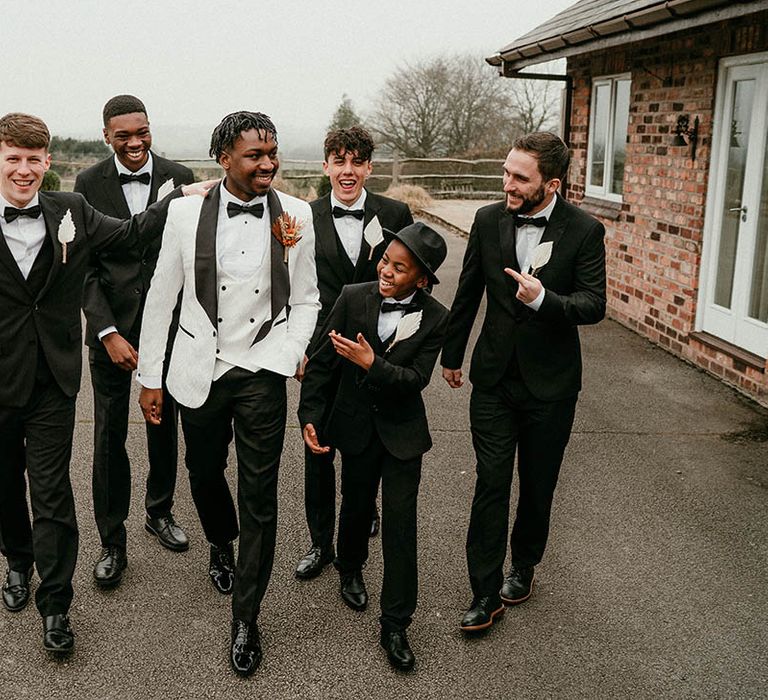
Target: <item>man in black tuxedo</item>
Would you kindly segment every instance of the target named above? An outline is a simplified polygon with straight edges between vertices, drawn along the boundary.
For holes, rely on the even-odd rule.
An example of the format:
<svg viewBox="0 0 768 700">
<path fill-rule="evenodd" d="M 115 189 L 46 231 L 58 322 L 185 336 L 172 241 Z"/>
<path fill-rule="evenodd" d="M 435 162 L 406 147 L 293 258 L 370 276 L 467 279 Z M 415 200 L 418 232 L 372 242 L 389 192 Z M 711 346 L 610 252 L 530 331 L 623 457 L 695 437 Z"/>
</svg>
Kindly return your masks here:
<svg viewBox="0 0 768 700">
<path fill-rule="evenodd" d="M 484 290 L 488 296 L 485 320 L 472 357 L 469 378 L 473 385 L 469 417 L 477 463 L 477 477 L 467 541 L 467 557 L 473 600 L 459 627 L 468 633 L 488 628 L 504 613 L 504 605 L 520 604 L 532 594 L 534 566 L 540 562 L 546 545 L 553 496 L 564 451 L 570 436 L 581 379 L 581 357 L 577 325 L 598 323 L 604 316 L 606 306 L 604 232 L 603 225 L 556 194 L 570 162 L 567 146 L 554 134 L 538 132 L 517 139 L 504 164 L 505 201 L 479 208 L 471 230 L 441 360 L 444 378 L 453 389 L 463 385 L 461 367 L 469 336 Z M 503 577 L 512 475 L 516 450 L 520 483 L 517 512 L 510 540 L 511 567 L 507 576 Z"/>
<path fill-rule="evenodd" d="M 342 601 L 353 610 L 364 610 L 369 602 L 361 570 L 368 556 L 367 524 L 370 520 L 380 480 L 382 485 L 382 541 L 384 572 L 381 596 L 381 643 L 393 668 L 408 671 L 416 660 L 405 635 L 417 603 L 417 500 L 423 455 L 432 445 L 421 392 L 428 384 L 444 338 L 448 311 L 424 289 L 439 282 L 436 273 L 448 250 L 441 235 L 420 222 L 393 233 L 385 230 L 388 245 L 378 265 L 379 281 L 345 286 L 326 321 L 321 340 L 307 363 L 298 415 L 307 447 L 315 454 L 328 454 L 333 443 L 342 454 L 342 503 L 340 512 L 337 561 Z"/>
<path fill-rule="evenodd" d="M 43 647 L 52 652 L 68 652 L 73 648 L 74 639 L 67 614 L 73 597 L 72 578 L 77 558 L 78 534 L 69 471 L 77 394 L 81 375 L 81 305 L 83 282 L 92 250 L 126 250 L 145 244 L 163 228 L 168 202 L 182 193 L 179 188 L 145 212 L 125 222 L 99 213 L 77 193 L 38 192 L 51 160 L 48 150 L 50 135 L 43 121 L 31 115 L 12 113 L 0 118 L 0 361 L 0 525 L 2 552 L 8 563 L 2 598 L 8 611 L 23 610 L 29 599 L 33 563 L 41 580 L 35 599 L 43 621 Z M 24 468 L 28 474 L 33 523 L 30 527 L 25 494 Z"/>
<path fill-rule="evenodd" d="M 356 126 L 346 129 L 331 130 L 326 136 L 324 144 L 324 171 L 331 181 L 331 192 L 311 203 L 316 236 L 315 256 L 321 308 L 310 348 L 314 345 L 320 336 L 324 323 L 345 284 L 377 280 L 376 267 L 386 245 L 381 235 L 382 227 L 397 232 L 414 221 L 406 204 L 366 190 L 364 186 L 372 171 L 373 138 L 365 129 Z M 314 454 L 307 448 L 305 452 L 305 509 L 312 542 L 310 549 L 297 564 L 296 578 L 309 579 L 318 575 L 335 556 L 333 543 L 336 513 L 335 503 L 336 481 L 334 463 L 335 449 L 323 454 Z M 379 523 L 375 511 L 370 533 L 375 534 Z"/>
<path fill-rule="evenodd" d="M 125 521 L 129 513 L 131 484 L 130 465 L 125 445 L 127 436 L 131 375 L 137 364 L 142 311 L 160 248 L 159 236 L 143 249 L 121 256 L 106 251 L 93 254 L 93 264 L 86 277 L 83 299 L 94 405 L 93 503 L 102 550 L 93 570 L 94 579 L 101 587 L 119 584 L 127 565 Z M 194 177 L 190 169 L 150 152 L 152 137 L 145 107 L 139 99 L 130 95 L 119 95 L 109 100 L 103 108 L 104 139 L 114 149 L 114 155 L 80 172 L 74 186 L 94 208 L 110 216 L 127 219 L 156 201 L 160 189 L 193 183 Z M 173 518 L 172 509 L 177 470 L 177 407 L 167 394 L 161 425 L 146 424 L 149 465 L 145 503 L 146 511 L 145 527 L 164 546 L 173 551 L 186 551 L 189 539 Z M 176 331 L 174 326 L 169 335 L 169 347 Z"/>
</svg>

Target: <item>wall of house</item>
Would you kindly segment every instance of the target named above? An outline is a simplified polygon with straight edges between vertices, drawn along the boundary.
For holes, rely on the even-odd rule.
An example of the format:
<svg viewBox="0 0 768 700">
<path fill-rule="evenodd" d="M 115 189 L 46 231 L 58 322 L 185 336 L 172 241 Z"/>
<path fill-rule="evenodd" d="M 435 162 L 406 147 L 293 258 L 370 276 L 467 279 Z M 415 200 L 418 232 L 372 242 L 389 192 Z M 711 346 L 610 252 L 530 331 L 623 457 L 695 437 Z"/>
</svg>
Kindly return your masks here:
<svg viewBox="0 0 768 700">
<path fill-rule="evenodd" d="M 718 63 L 722 57 L 768 50 L 768 11 L 742 18 L 569 59 L 567 69 L 574 86 L 571 139 L 573 157 L 567 196 L 602 219 L 607 231 L 608 302 L 610 316 L 675 354 L 692 362 L 768 406 L 768 363 L 758 357 L 693 332 L 696 313 Z M 584 196 L 592 77 L 627 72 L 632 76 L 623 202 L 616 206 Z M 690 148 L 673 146 L 674 127 L 681 112 L 701 120 L 695 162 L 690 159 Z"/>
</svg>

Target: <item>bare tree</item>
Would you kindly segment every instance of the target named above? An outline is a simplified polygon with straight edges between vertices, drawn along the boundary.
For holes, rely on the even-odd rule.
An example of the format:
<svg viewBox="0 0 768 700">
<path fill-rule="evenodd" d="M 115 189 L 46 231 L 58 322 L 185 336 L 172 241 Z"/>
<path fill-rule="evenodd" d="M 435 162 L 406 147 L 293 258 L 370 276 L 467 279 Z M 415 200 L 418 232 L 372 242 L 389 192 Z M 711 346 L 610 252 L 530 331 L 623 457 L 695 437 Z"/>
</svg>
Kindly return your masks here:
<svg viewBox="0 0 768 700">
<path fill-rule="evenodd" d="M 555 129 L 558 123 L 561 85 L 550 81 L 542 80 L 535 80 L 516 78 L 509 81 L 512 107 L 514 112 L 514 118 L 521 133 L 528 133 L 536 131 Z"/>
</svg>

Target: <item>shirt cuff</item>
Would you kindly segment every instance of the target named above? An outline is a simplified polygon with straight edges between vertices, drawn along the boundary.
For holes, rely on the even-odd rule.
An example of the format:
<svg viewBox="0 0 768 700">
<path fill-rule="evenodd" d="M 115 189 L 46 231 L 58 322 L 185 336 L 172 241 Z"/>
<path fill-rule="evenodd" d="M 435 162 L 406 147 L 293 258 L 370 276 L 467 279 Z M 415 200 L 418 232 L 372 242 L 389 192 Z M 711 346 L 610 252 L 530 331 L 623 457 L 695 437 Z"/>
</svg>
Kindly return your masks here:
<svg viewBox="0 0 768 700">
<path fill-rule="evenodd" d="M 136 379 L 139 384 L 148 389 L 162 389 L 162 375 L 153 376 L 147 375 L 142 374 L 137 372 Z"/>
<path fill-rule="evenodd" d="M 116 327 L 113 325 L 104 329 L 97 334 L 98 340 L 101 341 L 105 336 L 109 334 L 118 332 Z"/>
<path fill-rule="evenodd" d="M 525 304 L 534 311 L 538 311 L 542 304 L 544 299 L 545 293 L 545 289 L 542 287 L 541 291 L 535 299 Z"/>
</svg>

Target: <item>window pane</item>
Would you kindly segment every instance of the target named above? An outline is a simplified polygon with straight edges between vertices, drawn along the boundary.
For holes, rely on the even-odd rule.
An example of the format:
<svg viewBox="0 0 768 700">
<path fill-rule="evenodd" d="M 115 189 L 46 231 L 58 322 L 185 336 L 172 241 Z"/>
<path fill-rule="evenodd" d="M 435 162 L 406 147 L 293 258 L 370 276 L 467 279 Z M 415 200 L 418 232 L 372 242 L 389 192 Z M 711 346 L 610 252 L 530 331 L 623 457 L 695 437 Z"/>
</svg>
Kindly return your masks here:
<svg viewBox="0 0 768 700">
<path fill-rule="evenodd" d="M 749 310 L 748 315 L 752 318 L 768 323 L 768 139 L 766 139 L 766 151 L 764 155 L 761 193 L 757 223 L 757 228 L 750 296 Z"/>
<path fill-rule="evenodd" d="M 623 181 L 626 156 L 626 143 L 628 124 L 630 89 L 630 80 L 618 80 L 616 84 L 616 95 L 614 117 L 613 142 L 613 160 L 611 192 L 619 195 L 623 193 Z"/>
<path fill-rule="evenodd" d="M 604 187 L 604 176 L 606 152 L 606 143 L 610 102 L 610 84 L 600 84 L 595 87 L 594 105 L 592 119 L 592 156 L 590 178 L 590 186 Z"/>
<path fill-rule="evenodd" d="M 731 302 L 739 229 L 741 218 L 742 195 L 745 173 L 754 87 L 754 80 L 743 80 L 735 83 L 733 102 L 731 106 L 731 124 L 726 175 L 724 200 L 721 225 L 717 275 L 714 298 L 715 303 L 726 308 L 731 308 Z"/>
</svg>

